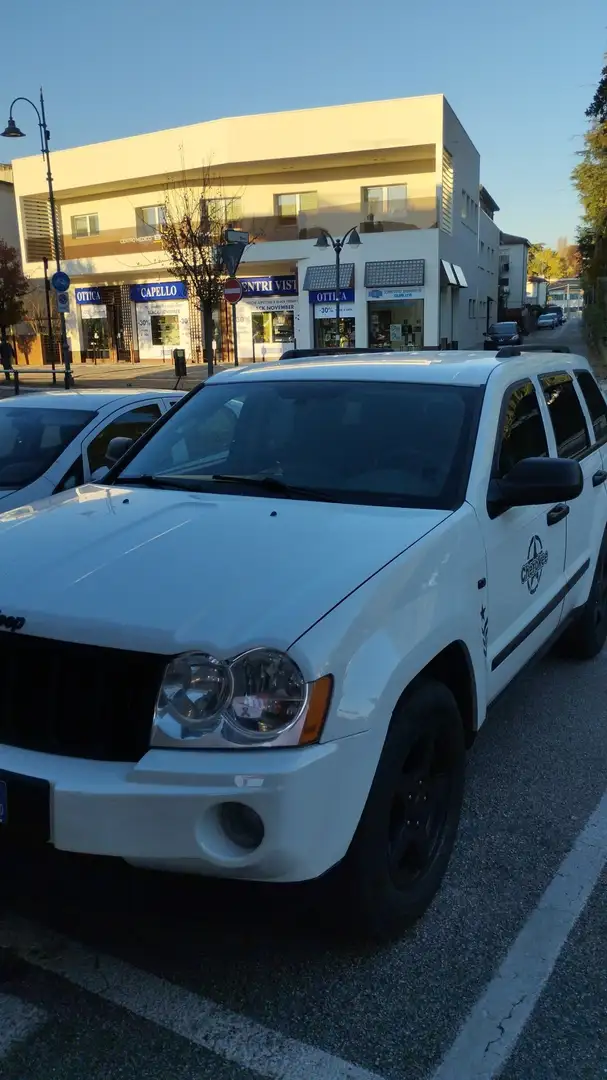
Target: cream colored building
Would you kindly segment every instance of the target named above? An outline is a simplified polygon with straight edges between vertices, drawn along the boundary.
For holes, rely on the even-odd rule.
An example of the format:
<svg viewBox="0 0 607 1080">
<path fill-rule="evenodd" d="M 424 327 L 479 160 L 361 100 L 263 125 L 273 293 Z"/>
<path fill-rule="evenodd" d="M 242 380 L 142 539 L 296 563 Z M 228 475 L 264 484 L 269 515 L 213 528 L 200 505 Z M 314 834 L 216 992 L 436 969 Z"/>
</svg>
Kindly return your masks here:
<svg viewBox="0 0 607 1080">
<path fill-rule="evenodd" d="M 170 361 L 173 348 L 180 345 L 194 361 L 201 353 L 200 315 L 185 286 L 170 274 L 160 235 L 167 189 L 184 181 L 195 190 L 205 167 L 211 167 L 225 219 L 256 236 L 238 270 L 246 294 L 237 309 L 239 354 L 244 360 L 276 357 L 294 340 L 298 347 L 335 343 L 335 264 L 333 250 L 314 247 L 322 228 L 339 238 L 353 225 L 359 230 L 361 245 L 344 249 L 340 279 L 341 339 L 361 347 L 384 340 L 397 348 L 456 342 L 462 347 L 477 345 L 497 306 L 499 231 L 492 218 L 497 206 L 481 186 L 479 154 L 443 95 L 225 119 L 52 153 L 52 166 L 60 220 L 63 264 L 72 281 L 68 331 L 75 361 L 96 356 L 121 360 Z M 42 276 L 41 256 L 53 253 L 43 164 L 39 155 L 13 161 L 24 266 L 29 276 Z M 229 343 L 219 343 L 227 359 Z"/>
<path fill-rule="evenodd" d="M 19 237 L 12 169 L 10 165 L 0 163 L 0 239 L 11 246 L 19 249 Z"/>
</svg>

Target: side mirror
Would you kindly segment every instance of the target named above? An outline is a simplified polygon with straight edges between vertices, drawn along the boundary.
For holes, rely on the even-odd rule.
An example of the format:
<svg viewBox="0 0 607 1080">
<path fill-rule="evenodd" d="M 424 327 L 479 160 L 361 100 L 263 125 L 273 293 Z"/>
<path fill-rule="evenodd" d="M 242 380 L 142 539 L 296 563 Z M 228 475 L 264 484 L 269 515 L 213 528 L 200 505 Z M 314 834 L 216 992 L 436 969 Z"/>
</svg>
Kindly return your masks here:
<svg viewBox="0 0 607 1080">
<path fill-rule="evenodd" d="M 114 437 L 108 444 L 105 455 L 105 461 L 109 469 L 120 460 L 132 445 L 134 440 L 127 437 Z"/>
<path fill-rule="evenodd" d="M 583 489 L 583 473 L 578 462 L 570 459 L 542 457 L 524 459 L 517 463 L 504 478 L 491 480 L 488 493 L 488 513 L 493 517 L 510 507 L 518 506 L 541 505 L 570 501 L 578 497 Z"/>
</svg>

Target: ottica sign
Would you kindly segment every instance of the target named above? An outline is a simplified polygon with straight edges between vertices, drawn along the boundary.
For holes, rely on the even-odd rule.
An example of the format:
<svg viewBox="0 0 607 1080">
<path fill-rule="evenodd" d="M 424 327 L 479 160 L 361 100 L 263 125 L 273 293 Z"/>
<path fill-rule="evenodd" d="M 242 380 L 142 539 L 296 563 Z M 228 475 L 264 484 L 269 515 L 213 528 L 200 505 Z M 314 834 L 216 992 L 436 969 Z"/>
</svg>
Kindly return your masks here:
<svg viewBox="0 0 607 1080">
<path fill-rule="evenodd" d="M 90 304 L 98 304 L 102 303 L 100 291 L 98 288 L 76 288 L 74 291 L 75 299 L 77 304 L 85 305 Z"/>
<path fill-rule="evenodd" d="M 238 278 L 243 289 L 243 298 L 274 295 L 279 296 L 298 296 L 297 277 L 289 275 L 290 276 L 280 276 L 245 278 Z"/>
<path fill-rule="evenodd" d="M 331 304 L 336 302 L 336 297 L 335 290 L 324 290 L 322 291 L 314 290 L 309 291 L 309 300 L 310 304 Z M 355 299 L 355 292 L 354 288 L 340 289 L 339 296 L 340 303 L 353 303 Z"/>
<path fill-rule="evenodd" d="M 151 283 L 132 285 L 130 288 L 130 298 L 136 303 L 145 303 L 151 301 L 168 300 L 187 299 L 187 288 L 185 282 L 166 282 L 162 283 Z"/>
</svg>

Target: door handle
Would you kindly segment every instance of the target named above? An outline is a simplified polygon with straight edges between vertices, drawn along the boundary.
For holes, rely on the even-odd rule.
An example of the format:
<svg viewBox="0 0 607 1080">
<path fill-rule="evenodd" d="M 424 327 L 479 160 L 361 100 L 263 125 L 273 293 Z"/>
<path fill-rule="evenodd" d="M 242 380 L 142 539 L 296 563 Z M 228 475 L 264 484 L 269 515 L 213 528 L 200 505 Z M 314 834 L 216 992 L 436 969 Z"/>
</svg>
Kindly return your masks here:
<svg viewBox="0 0 607 1080">
<path fill-rule="evenodd" d="M 548 511 L 546 520 L 548 526 L 554 525 L 566 517 L 570 511 L 570 507 L 566 504 L 562 503 L 557 505 Z"/>
<path fill-rule="evenodd" d="M 594 475 L 593 473 L 592 482 L 594 487 L 597 487 L 601 484 L 607 481 L 607 472 L 603 470 L 598 470 Z"/>
</svg>

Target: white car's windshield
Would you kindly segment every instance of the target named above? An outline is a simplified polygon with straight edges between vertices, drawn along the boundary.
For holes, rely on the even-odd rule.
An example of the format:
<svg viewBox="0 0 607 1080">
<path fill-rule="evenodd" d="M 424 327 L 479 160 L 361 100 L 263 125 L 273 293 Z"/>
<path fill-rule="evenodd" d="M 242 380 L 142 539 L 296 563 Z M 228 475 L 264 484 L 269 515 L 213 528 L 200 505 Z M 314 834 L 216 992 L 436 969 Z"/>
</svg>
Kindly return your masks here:
<svg viewBox="0 0 607 1080">
<path fill-rule="evenodd" d="M 460 504 L 464 496 L 482 391 L 478 388 L 447 385 L 377 382 L 288 380 L 267 382 L 254 380 L 205 386 L 171 417 L 115 477 L 121 483 L 132 481 L 151 485 L 235 494 L 327 499 L 344 502 L 439 508 L 452 508 Z"/>
<path fill-rule="evenodd" d="M 77 435 L 95 416 L 95 411 L 38 407 L 22 407 L 15 405 L 0 408 L 0 489 L 18 489 L 32 482 L 44 473 Z"/>
</svg>

